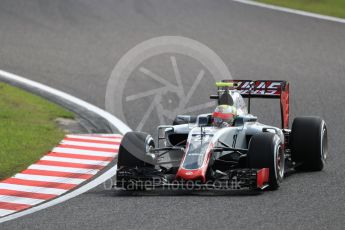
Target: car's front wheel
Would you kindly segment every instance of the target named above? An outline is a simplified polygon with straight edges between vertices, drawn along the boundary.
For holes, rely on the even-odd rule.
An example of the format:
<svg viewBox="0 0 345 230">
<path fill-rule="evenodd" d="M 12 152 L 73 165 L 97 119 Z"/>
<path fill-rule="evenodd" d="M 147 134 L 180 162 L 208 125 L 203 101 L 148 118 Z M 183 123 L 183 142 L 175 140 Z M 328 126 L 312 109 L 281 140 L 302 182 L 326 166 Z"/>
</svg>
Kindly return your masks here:
<svg viewBox="0 0 345 230">
<path fill-rule="evenodd" d="M 127 132 L 121 142 L 118 154 L 118 162 L 117 164 L 118 168 L 127 167 L 153 167 L 154 163 L 154 159 L 151 158 L 147 153 L 149 152 L 150 148 L 154 148 L 155 145 L 153 139 L 149 134 L 141 132 Z"/>
<path fill-rule="evenodd" d="M 279 137 L 275 134 L 271 133 L 262 133 L 255 135 L 250 139 L 248 151 L 247 156 L 247 163 L 249 168 L 254 168 L 258 169 L 267 168 L 269 169 L 269 189 L 273 190 L 278 189 L 282 181 L 284 176 L 285 164 L 285 157 L 281 141 Z"/>
<path fill-rule="evenodd" d="M 130 191 L 145 190 L 145 185 L 138 179 L 142 176 L 143 170 L 148 171 L 154 171 L 155 166 L 155 159 L 151 157 L 149 153 L 150 149 L 155 147 L 153 139 L 149 134 L 141 132 L 128 132 L 123 138 L 121 142 L 118 154 L 117 171 L 116 182 L 117 186 Z"/>
</svg>

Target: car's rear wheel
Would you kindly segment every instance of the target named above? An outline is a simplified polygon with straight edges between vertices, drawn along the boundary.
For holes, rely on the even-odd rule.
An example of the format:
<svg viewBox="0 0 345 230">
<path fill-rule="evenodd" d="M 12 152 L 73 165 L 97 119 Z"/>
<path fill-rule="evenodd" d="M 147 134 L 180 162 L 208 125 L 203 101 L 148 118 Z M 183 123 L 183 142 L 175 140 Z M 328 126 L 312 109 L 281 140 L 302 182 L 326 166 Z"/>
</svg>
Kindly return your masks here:
<svg viewBox="0 0 345 230">
<path fill-rule="evenodd" d="M 292 161 L 293 160 L 300 166 L 295 169 L 309 170 L 312 171 L 320 171 L 323 169 L 328 153 L 328 144 L 327 129 L 326 124 L 324 120 L 318 117 L 298 117 L 294 119 L 292 127 L 290 141 Z"/>
<path fill-rule="evenodd" d="M 247 156 L 247 163 L 249 168 L 257 168 L 255 169 L 269 168 L 269 189 L 273 190 L 278 189 L 284 177 L 285 163 L 284 153 L 280 138 L 276 134 L 270 133 L 261 133 L 256 135 L 255 135 L 250 139 L 248 151 Z"/>
</svg>

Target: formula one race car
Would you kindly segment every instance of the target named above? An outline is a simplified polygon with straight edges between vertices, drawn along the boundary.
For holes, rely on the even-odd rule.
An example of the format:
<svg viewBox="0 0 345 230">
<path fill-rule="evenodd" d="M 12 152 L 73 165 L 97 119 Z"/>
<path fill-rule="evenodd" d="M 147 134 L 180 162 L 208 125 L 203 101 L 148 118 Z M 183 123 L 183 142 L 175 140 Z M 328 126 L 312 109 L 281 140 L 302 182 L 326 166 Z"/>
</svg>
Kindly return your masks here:
<svg viewBox="0 0 345 230">
<path fill-rule="evenodd" d="M 170 187 L 184 189 L 249 190 L 278 189 L 286 173 L 299 170 L 319 171 L 323 169 L 328 150 L 327 141 L 327 130 L 325 121 L 318 117 L 298 117 L 294 119 L 291 130 L 289 128 L 289 83 L 285 81 L 259 80 L 225 80 L 215 84 L 218 88 L 217 94 L 209 97 L 218 101 L 218 106 L 213 113 L 195 116 L 183 115 L 177 116 L 172 125 L 158 126 L 158 133 L 155 141 L 151 135 L 141 132 L 129 132 L 123 138 L 119 149 L 116 180 L 116 188 L 131 190 L 140 190 Z M 252 98 L 276 98 L 280 100 L 282 128 L 279 128 L 259 123 L 257 117 L 250 114 L 250 103 Z M 247 107 L 243 98 L 248 98 Z"/>
</svg>

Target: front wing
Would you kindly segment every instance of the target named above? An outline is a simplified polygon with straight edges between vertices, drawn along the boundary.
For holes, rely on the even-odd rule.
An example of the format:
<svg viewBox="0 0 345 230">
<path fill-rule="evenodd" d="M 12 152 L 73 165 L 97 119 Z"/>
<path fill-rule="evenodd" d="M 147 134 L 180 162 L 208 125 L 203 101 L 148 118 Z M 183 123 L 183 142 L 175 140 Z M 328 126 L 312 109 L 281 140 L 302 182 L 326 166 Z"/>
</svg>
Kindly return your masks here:
<svg viewBox="0 0 345 230">
<path fill-rule="evenodd" d="M 162 188 L 174 190 L 191 190 L 195 191 L 202 190 L 217 190 L 230 191 L 253 190 L 262 190 L 268 187 L 269 175 L 269 168 L 257 169 L 250 169 L 246 168 L 242 169 L 234 169 L 222 174 L 216 178 L 211 179 L 203 183 L 200 181 L 195 181 L 175 180 L 175 174 L 166 174 L 153 168 L 124 168 L 117 171 L 116 182 L 115 186 L 117 189 L 136 190 L 149 190 Z"/>
</svg>

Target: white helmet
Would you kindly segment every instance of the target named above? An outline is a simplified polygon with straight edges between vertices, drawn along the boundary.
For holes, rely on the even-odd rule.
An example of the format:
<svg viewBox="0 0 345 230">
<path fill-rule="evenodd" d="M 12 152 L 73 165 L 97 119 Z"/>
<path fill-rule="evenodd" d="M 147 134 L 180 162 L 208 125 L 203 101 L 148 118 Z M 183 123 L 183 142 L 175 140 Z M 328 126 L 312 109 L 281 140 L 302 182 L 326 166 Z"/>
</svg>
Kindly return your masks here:
<svg viewBox="0 0 345 230">
<path fill-rule="evenodd" d="M 218 127 L 223 125 L 225 123 L 229 125 L 233 125 L 234 119 L 235 119 L 237 115 L 237 111 L 235 107 L 234 106 L 224 105 L 218 105 L 212 115 L 213 119 L 213 124 Z"/>
</svg>

